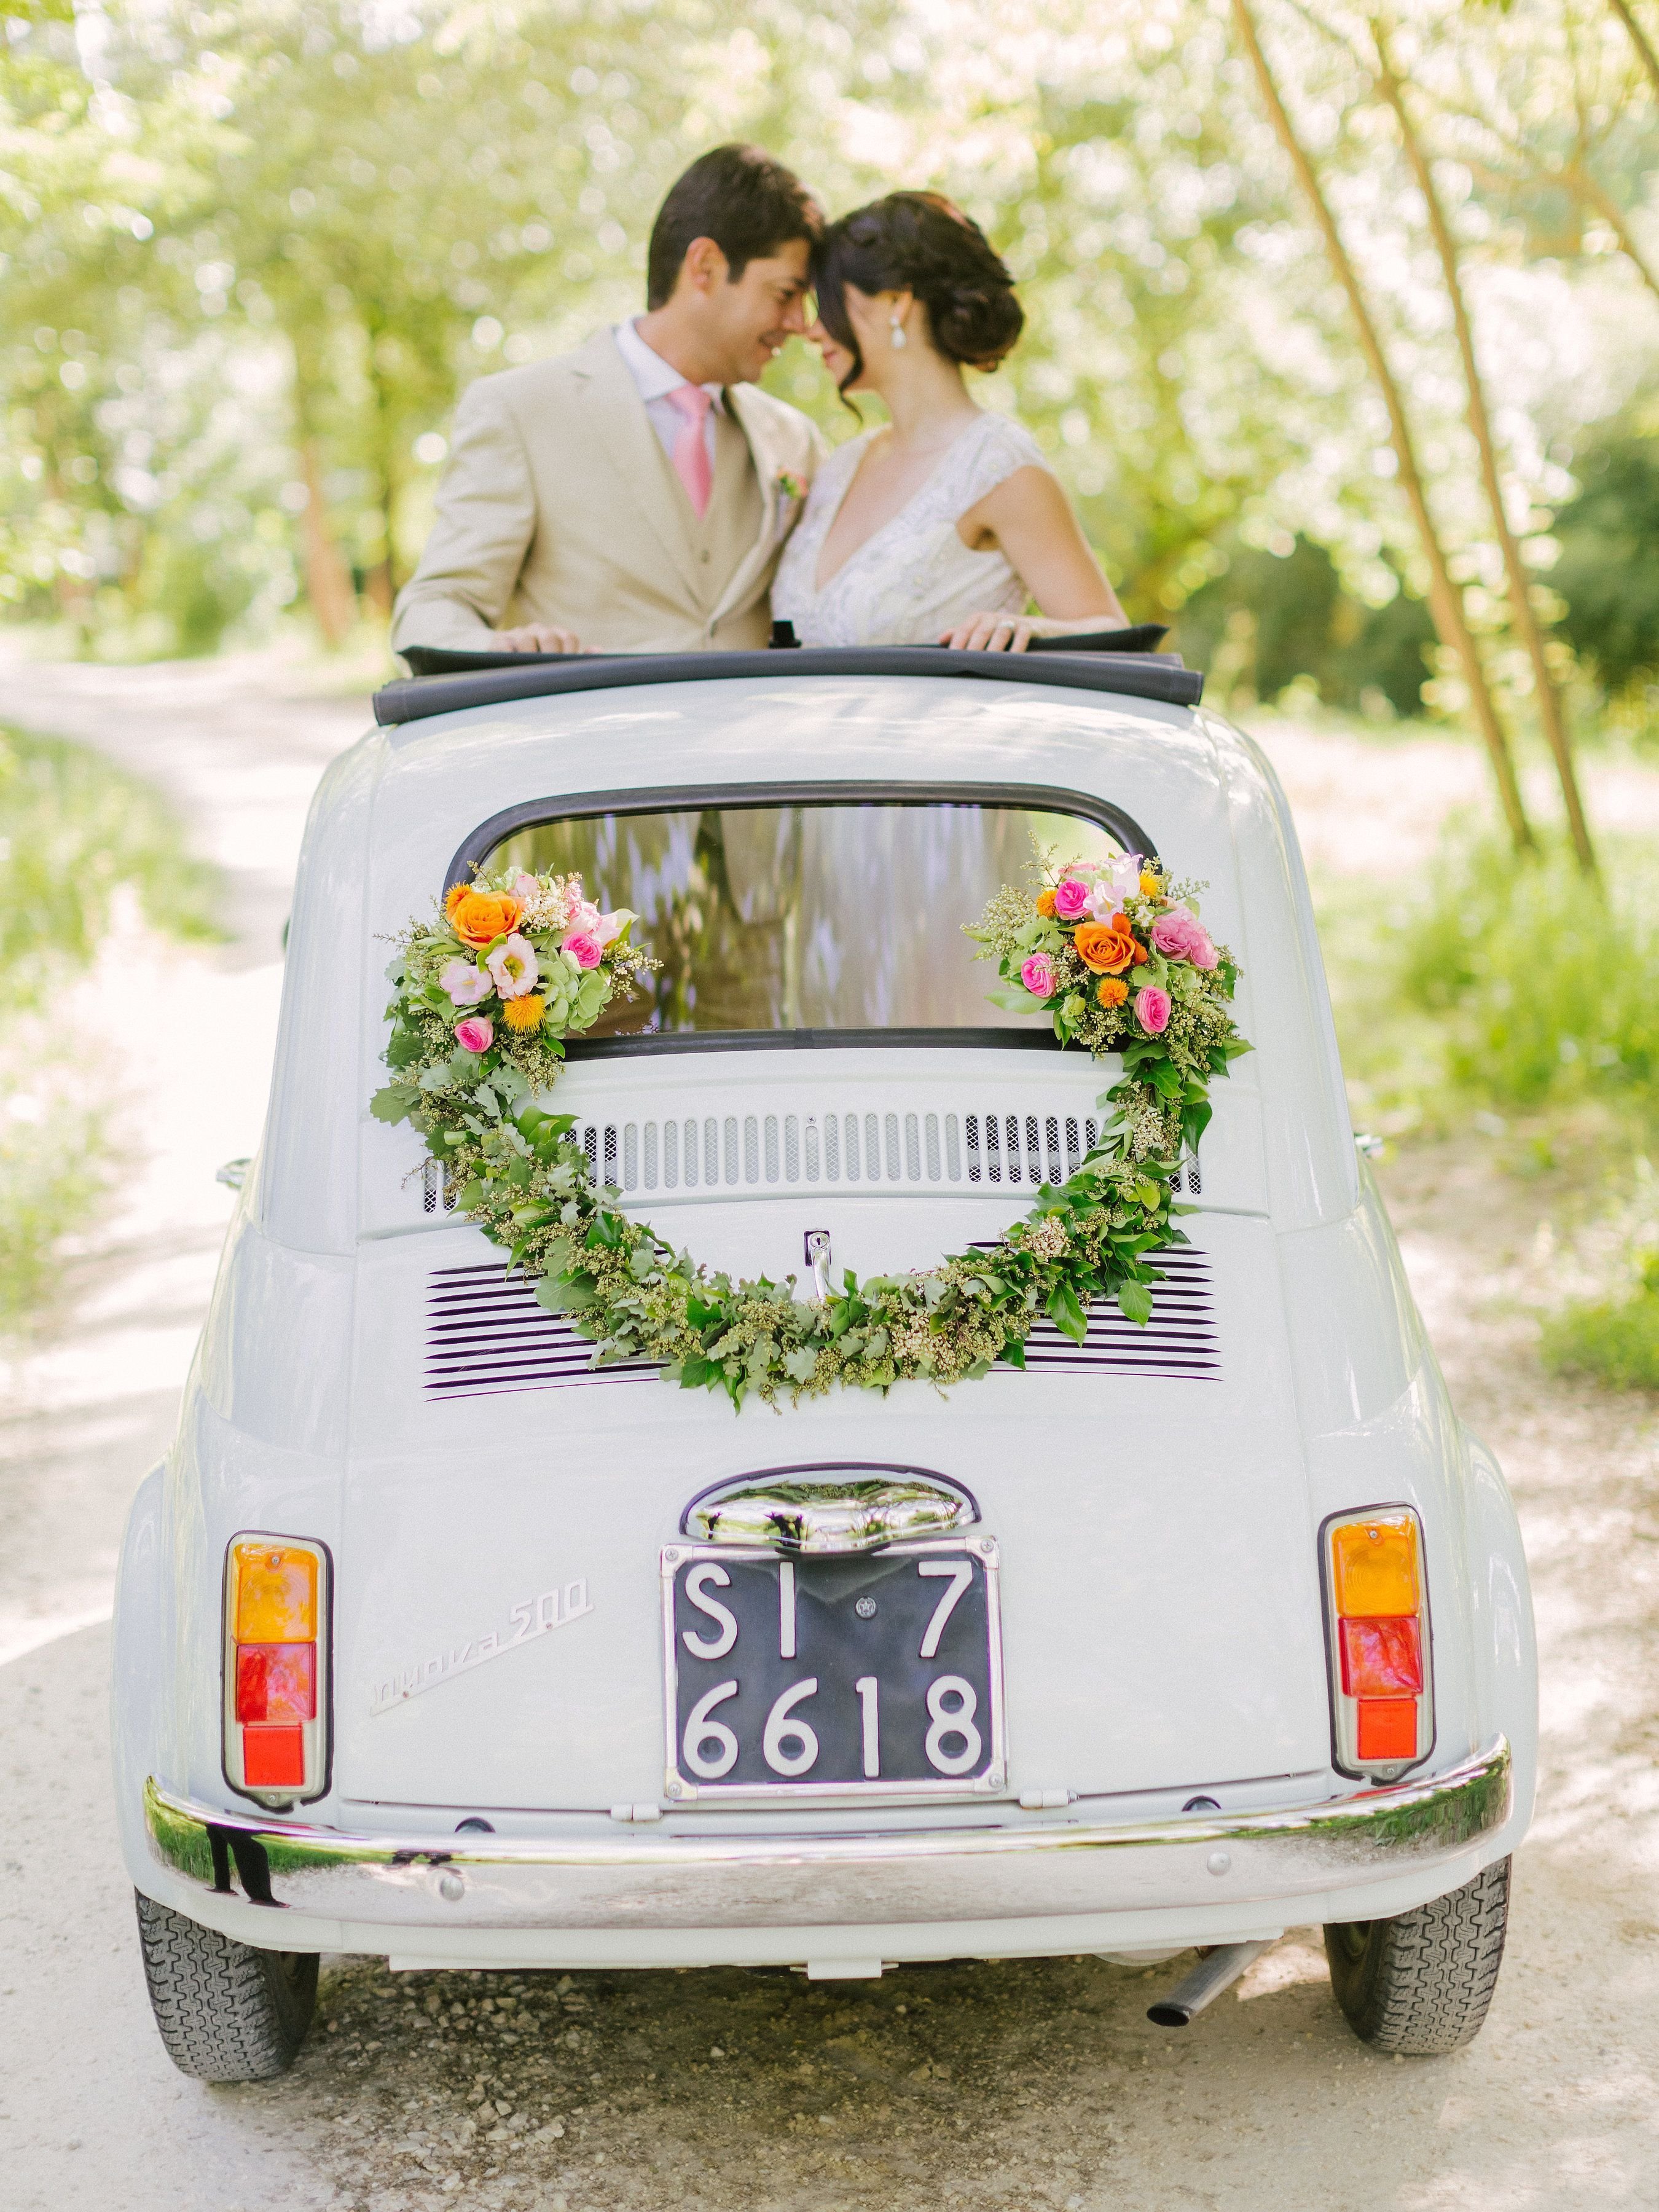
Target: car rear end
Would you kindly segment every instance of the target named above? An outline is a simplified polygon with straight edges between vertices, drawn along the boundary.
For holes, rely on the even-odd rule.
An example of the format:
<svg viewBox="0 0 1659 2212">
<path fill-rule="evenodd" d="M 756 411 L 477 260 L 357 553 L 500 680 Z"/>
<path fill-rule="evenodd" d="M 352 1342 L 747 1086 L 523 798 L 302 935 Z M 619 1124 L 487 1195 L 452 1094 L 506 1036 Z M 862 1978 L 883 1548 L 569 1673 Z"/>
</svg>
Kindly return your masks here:
<svg viewBox="0 0 1659 2212">
<path fill-rule="evenodd" d="M 134 1674 L 118 1723 L 124 1820 L 135 1881 L 156 1903 L 257 1948 L 359 1950 L 447 1966 L 787 1964 L 830 1976 L 960 1954 L 1152 1954 L 1265 1940 L 1291 1923 L 1382 1924 L 1500 1864 L 1524 1827 L 1531 1790 L 1531 1660 L 1524 1573 L 1502 1480 L 1450 1414 L 1374 1189 L 1353 1156 L 1305 890 L 1281 799 L 1255 749 L 1202 713 L 1064 682 L 744 665 L 744 672 L 520 701 L 398 726 L 333 772 L 307 844 L 270 1127 L 233 1235 L 177 1451 L 134 1516 L 120 1626 Z M 574 866 L 662 960 L 649 1005 L 574 1049 L 555 1091 L 592 1165 L 670 1244 L 737 1277 L 896 1273 L 985 1248 L 1089 1150 L 1113 1073 L 989 1008 L 961 925 L 1027 862 L 1033 831 L 1060 856 L 1136 846 L 1206 883 L 1204 920 L 1241 963 L 1238 1024 L 1257 1048 L 1214 1088 L 1215 1118 L 1180 1173 L 1188 1242 L 1164 1256 L 1148 1325 L 1092 1309 L 1082 1344 L 1040 1322 L 1024 1358 L 944 1395 L 917 1382 L 773 1409 L 675 1388 L 642 1360 L 595 1367 L 568 1315 L 547 1310 L 466 1220 L 415 1136 L 367 1116 L 384 1033 L 380 939 L 487 858 Z"/>
</svg>

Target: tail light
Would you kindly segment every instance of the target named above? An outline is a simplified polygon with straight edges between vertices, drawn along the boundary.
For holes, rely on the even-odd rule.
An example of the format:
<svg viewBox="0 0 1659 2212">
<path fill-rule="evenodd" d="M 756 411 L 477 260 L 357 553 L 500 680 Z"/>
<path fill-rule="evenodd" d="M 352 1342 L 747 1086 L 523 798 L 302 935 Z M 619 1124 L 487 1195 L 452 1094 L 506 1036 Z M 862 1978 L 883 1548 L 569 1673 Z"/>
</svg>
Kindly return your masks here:
<svg viewBox="0 0 1659 2212">
<path fill-rule="evenodd" d="M 1428 1755 L 1434 1733 L 1429 1620 L 1419 1518 L 1410 1507 L 1389 1506 L 1367 1515 L 1342 1516 L 1326 1522 L 1322 1534 L 1337 1767 L 1343 1772 L 1389 1780 Z"/>
<path fill-rule="evenodd" d="M 329 1559 L 324 1546 L 289 1537 L 254 1534 L 238 1535 L 228 1547 L 225 1583 L 224 1764 L 232 1788 L 269 1804 L 285 1805 L 324 1793 L 327 1771 Z"/>
</svg>

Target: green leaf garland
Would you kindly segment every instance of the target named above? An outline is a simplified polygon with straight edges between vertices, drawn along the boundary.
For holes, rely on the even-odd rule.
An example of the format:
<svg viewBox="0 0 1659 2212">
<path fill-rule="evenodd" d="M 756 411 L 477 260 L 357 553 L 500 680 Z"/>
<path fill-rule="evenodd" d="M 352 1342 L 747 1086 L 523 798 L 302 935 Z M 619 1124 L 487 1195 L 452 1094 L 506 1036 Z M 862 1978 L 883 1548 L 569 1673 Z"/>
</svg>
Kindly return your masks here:
<svg viewBox="0 0 1659 2212">
<path fill-rule="evenodd" d="M 1156 1254 L 1185 1240 L 1171 1180 L 1209 1120 L 1208 1087 L 1247 1047 L 1227 1012 L 1238 970 L 1199 924 L 1193 886 L 1169 886 L 1152 864 L 1133 855 L 1118 863 L 1047 867 L 1037 895 L 1005 886 L 969 934 L 999 966 L 998 1006 L 1050 1018 L 1060 1043 L 1121 1055 L 1123 1075 L 1097 1102 L 1106 1118 L 1100 1140 L 1064 1184 L 1046 1186 L 994 1251 L 949 1255 L 930 1271 L 860 1279 L 849 1270 L 822 1301 L 798 1296 L 795 1279 L 740 1281 L 703 1266 L 623 1210 L 616 1187 L 595 1182 L 569 1116 L 537 1103 L 556 1077 L 564 1035 L 589 1026 L 649 963 L 629 941 L 632 916 L 599 915 L 577 879 L 513 874 L 452 890 L 435 921 L 411 924 L 397 942 L 386 1063 L 394 1079 L 370 1101 L 378 1119 L 414 1126 L 458 1188 L 458 1206 L 594 1348 L 594 1362 L 649 1359 L 682 1387 L 793 1403 L 848 1386 L 884 1390 L 905 1379 L 945 1385 L 984 1376 L 999 1360 L 1022 1368 L 1030 1329 L 1044 1316 L 1073 1341 L 1085 1340 L 1089 1302 L 1111 1297 L 1132 1323 L 1151 1320 Z M 542 1015 L 528 1027 L 498 993 L 503 976 L 526 994 L 502 949 L 509 942 L 530 959 Z M 489 915 L 468 899 L 505 901 L 514 911 L 492 943 L 476 942 Z M 481 1019 L 489 1036 L 480 1051 L 455 1032 Z M 499 986 L 483 992 L 466 963 Z"/>
</svg>

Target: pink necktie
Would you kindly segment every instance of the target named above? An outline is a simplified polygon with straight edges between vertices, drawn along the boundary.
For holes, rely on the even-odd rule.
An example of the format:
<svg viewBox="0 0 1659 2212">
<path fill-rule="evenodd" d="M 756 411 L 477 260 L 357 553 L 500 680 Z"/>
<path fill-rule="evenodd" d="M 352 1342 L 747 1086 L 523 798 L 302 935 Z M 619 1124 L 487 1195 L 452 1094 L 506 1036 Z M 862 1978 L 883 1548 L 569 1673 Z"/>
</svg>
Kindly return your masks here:
<svg viewBox="0 0 1659 2212">
<path fill-rule="evenodd" d="M 712 475 L 704 426 L 714 403 L 710 394 L 700 386 L 686 382 L 665 395 L 685 419 L 677 435 L 672 455 L 672 464 L 700 520 L 705 515 L 712 489 Z"/>
</svg>

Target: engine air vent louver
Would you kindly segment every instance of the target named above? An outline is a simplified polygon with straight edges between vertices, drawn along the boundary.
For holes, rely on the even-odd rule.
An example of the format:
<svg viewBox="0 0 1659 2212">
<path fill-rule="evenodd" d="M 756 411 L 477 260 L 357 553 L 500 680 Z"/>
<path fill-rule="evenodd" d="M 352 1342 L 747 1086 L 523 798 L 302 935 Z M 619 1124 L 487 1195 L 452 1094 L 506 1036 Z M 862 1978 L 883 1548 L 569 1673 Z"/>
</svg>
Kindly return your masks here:
<svg viewBox="0 0 1659 2212">
<path fill-rule="evenodd" d="M 433 1271 L 428 1279 L 423 1390 L 428 1401 L 651 1379 L 660 1370 L 652 1361 L 634 1359 L 592 1367 L 591 1346 L 575 1333 L 568 1317 L 543 1309 L 521 1278 L 507 1278 L 499 1261 Z M 1219 1379 L 1221 1364 L 1207 1256 L 1195 1247 L 1184 1245 L 1158 1256 L 1164 1279 L 1155 1290 L 1153 1318 L 1143 1329 L 1126 1322 L 1115 1303 L 1092 1302 L 1087 1310 L 1087 1340 L 1077 1345 L 1046 1320 L 1037 1322 L 1026 1343 L 1025 1365 L 1032 1372 L 1102 1373 L 1194 1380 Z"/>
</svg>

